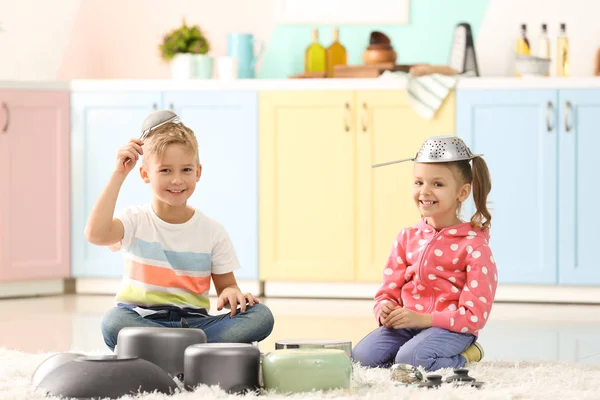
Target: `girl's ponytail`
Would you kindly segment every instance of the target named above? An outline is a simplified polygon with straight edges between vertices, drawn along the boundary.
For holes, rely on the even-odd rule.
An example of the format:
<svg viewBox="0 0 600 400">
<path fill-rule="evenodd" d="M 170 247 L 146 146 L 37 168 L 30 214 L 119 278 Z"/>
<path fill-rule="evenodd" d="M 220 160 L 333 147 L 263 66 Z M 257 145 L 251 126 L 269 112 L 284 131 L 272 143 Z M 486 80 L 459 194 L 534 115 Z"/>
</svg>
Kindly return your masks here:
<svg viewBox="0 0 600 400">
<path fill-rule="evenodd" d="M 487 208 L 487 198 L 491 190 L 491 180 L 488 167 L 485 161 L 482 157 L 475 157 L 472 161 L 472 190 L 476 211 L 471 220 L 471 225 L 481 227 L 484 229 L 489 229 L 491 225 L 491 215 Z"/>
</svg>

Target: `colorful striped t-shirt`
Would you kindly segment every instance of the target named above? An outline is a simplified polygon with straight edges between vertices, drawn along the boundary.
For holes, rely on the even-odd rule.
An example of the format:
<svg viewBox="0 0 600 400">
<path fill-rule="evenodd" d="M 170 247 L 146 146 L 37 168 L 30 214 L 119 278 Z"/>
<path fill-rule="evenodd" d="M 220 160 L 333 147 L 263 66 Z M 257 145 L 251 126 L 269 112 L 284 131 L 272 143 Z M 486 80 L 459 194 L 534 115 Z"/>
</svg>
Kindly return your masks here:
<svg viewBox="0 0 600 400">
<path fill-rule="evenodd" d="M 211 274 L 225 274 L 241 268 L 232 243 L 225 229 L 221 224 L 205 215 L 197 209 L 191 219 L 181 224 L 168 223 L 159 218 L 153 210 L 151 205 L 129 207 L 115 215 L 124 225 L 124 237 L 120 244 L 113 246 L 113 250 L 124 250 L 125 265 L 122 285 L 116 297 L 118 303 L 141 308 L 155 308 L 160 306 L 209 310 L 208 292 L 210 287 Z"/>
</svg>

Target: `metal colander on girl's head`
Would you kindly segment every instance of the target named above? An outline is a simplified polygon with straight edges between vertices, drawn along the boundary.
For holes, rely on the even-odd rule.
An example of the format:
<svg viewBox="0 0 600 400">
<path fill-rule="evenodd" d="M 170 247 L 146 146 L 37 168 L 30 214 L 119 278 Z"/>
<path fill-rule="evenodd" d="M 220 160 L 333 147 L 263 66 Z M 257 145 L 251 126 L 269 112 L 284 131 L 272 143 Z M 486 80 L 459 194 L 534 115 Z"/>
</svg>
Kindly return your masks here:
<svg viewBox="0 0 600 400">
<path fill-rule="evenodd" d="M 431 138 L 424 142 L 417 154 L 417 155 L 414 161 L 421 162 L 444 162 L 464 160 L 469 160 L 474 157 L 470 150 L 460 138 L 454 137 L 441 136 Z"/>
<path fill-rule="evenodd" d="M 410 158 L 394 161 L 373 165 L 372 168 L 410 161 L 426 163 L 447 162 L 470 160 L 483 154 L 473 154 L 465 143 L 460 138 L 453 136 L 436 136 L 428 139 L 424 142 L 414 158 Z"/>
</svg>

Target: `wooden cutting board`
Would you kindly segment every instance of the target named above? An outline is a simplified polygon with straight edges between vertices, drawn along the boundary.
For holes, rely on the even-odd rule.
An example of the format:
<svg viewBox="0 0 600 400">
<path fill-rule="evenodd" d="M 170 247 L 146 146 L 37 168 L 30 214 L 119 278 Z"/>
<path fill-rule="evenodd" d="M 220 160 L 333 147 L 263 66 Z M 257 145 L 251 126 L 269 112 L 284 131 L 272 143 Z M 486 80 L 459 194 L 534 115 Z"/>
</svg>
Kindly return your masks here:
<svg viewBox="0 0 600 400">
<path fill-rule="evenodd" d="M 383 64 L 371 65 L 360 65 L 344 66 L 340 65 L 334 67 L 334 74 L 333 78 L 375 78 L 380 76 L 385 71 L 397 71 L 408 72 L 412 65 L 397 65 L 393 63 L 381 63 Z M 312 72 L 310 73 L 302 73 L 290 76 L 289 78 L 325 78 L 325 72 Z"/>
<path fill-rule="evenodd" d="M 412 65 L 399 65 L 392 63 L 381 63 L 383 64 L 371 65 L 338 66 L 334 66 L 334 78 L 375 78 L 380 76 L 385 71 L 395 71 L 408 72 Z"/>
</svg>

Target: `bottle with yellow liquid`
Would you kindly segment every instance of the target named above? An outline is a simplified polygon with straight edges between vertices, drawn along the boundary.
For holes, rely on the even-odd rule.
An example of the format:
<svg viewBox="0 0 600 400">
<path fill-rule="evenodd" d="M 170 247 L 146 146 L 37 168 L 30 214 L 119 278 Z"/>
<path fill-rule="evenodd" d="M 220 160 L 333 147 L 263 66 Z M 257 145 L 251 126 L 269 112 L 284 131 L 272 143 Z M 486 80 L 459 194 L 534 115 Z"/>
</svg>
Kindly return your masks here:
<svg viewBox="0 0 600 400">
<path fill-rule="evenodd" d="M 561 23 L 560 28 L 560 33 L 558 37 L 557 44 L 557 76 L 569 76 L 569 46 L 568 39 L 566 35 L 566 23 Z"/>
<path fill-rule="evenodd" d="M 305 72 L 321 72 L 326 73 L 326 56 L 324 47 L 318 42 L 318 30 L 313 28 L 312 34 L 312 38 L 313 42 L 308 46 L 305 52 Z"/>
<path fill-rule="evenodd" d="M 517 41 L 516 47 L 516 51 L 517 55 L 522 55 L 531 56 L 531 49 L 529 41 L 527 37 L 527 33 L 526 24 L 521 24 L 521 35 Z M 515 74 L 518 78 L 522 75 L 517 71 Z"/>
<path fill-rule="evenodd" d="M 526 24 L 522 24 L 521 27 L 521 35 L 517 42 L 516 50 L 517 54 L 524 55 L 531 55 L 531 50 L 529 41 L 527 37 L 527 29 Z"/>
<path fill-rule="evenodd" d="M 335 65 L 347 65 L 347 53 L 345 48 L 339 41 L 339 29 L 335 28 L 333 32 L 333 43 L 327 48 L 326 53 L 326 66 L 327 70 L 326 77 L 333 77 L 334 73 L 334 69 Z"/>
</svg>

